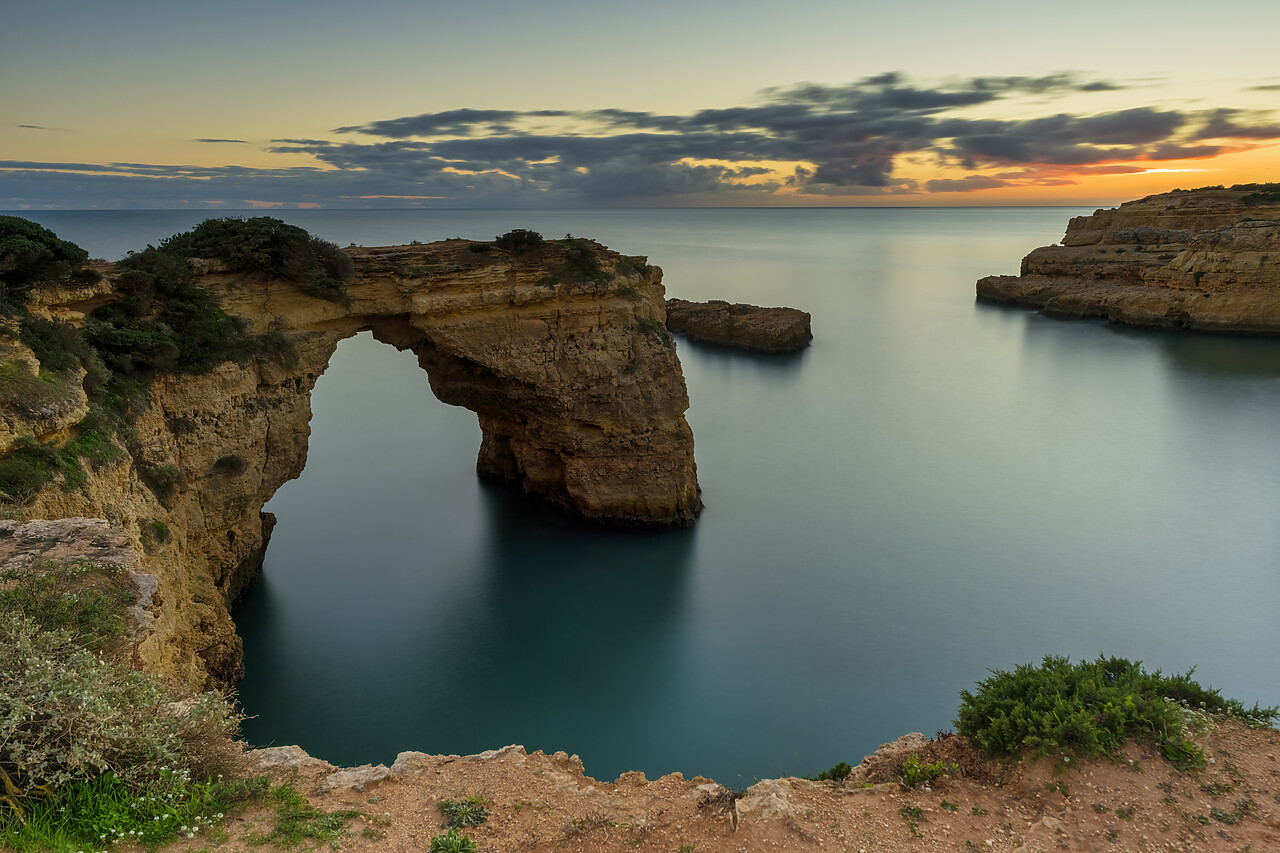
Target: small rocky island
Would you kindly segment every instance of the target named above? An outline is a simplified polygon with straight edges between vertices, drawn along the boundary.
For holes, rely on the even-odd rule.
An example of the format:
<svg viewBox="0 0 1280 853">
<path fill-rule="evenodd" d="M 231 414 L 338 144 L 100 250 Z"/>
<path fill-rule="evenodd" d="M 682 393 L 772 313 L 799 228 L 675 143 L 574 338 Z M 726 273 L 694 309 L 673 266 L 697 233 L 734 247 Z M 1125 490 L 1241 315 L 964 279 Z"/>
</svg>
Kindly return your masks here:
<svg viewBox="0 0 1280 853">
<path fill-rule="evenodd" d="M 670 331 L 684 334 L 691 340 L 767 353 L 791 353 L 807 347 L 812 338 L 810 314 L 791 307 L 761 307 L 745 304 L 731 304 L 721 299 L 700 303 L 671 297 L 666 303 L 668 327 Z"/>
<path fill-rule="evenodd" d="M 1235 333 L 1280 334 L 1280 183 L 1178 190 L 1148 197 L 1071 220 L 1061 243 L 1035 249 L 1023 259 L 1020 276 L 990 276 L 977 281 L 977 297 L 982 300 L 1039 309 L 1043 314 L 1069 318 L 1101 318 L 1129 325 Z"/>
</svg>

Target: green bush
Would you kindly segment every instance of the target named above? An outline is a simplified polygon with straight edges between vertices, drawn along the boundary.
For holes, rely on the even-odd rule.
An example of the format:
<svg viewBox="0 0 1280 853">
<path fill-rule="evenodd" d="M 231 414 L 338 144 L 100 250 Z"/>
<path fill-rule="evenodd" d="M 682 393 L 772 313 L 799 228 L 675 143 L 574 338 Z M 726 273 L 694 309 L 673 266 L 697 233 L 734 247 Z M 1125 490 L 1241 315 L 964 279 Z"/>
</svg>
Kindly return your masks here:
<svg viewBox="0 0 1280 853">
<path fill-rule="evenodd" d="M 19 303 L 27 291 L 41 283 L 90 283 L 99 277 L 95 271 L 81 269 L 89 254 L 75 243 L 60 239 L 51 231 L 29 220 L 11 216 L 0 216 L 0 298 L 7 298 Z"/>
<path fill-rule="evenodd" d="M 901 766 L 900 782 L 910 789 L 927 783 L 936 779 L 945 774 L 957 773 L 960 769 L 956 763 L 948 764 L 940 761 L 932 763 L 921 764 L 918 755 L 913 753 L 906 758 Z"/>
<path fill-rule="evenodd" d="M 476 842 L 465 835 L 461 835 L 456 828 L 451 828 L 446 833 L 435 836 L 431 839 L 429 849 L 430 853 L 474 853 L 478 846 Z"/>
<path fill-rule="evenodd" d="M 812 781 L 822 781 L 829 780 L 837 782 L 842 782 L 852 773 L 852 767 L 846 762 L 839 762 L 828 770 L 820 771 L 816 776 L 804 777 Z"/>
<path fill-rule="evenodd" d="M 1063 752 L 1081 756 L 1112 755 L 1130 738 L 1153 738 L 1164 748 L 1167 758 L 1193 764 L 1201 753 L 1186 732 L 1188 708 L 1236 717 L 1256 725 L 1269 724 L 1277 717 L 1277 708 L 1246 707 L 1190 680 L 1192 673 L 1170 676 L 1143 671 L 1140 663 L 1112 657 L 1073 665 L 1066 657 L 1046 656 L 1041 666 L 1021 665 L 1012 672 L 992 671 L 991 677 L 981 682 L 977 692 L 962 691 L 956 730 L 990 755 L 1011 757 L 1027 751 L 1033 758 Z"/>
<path fill-rule="evenodd" d="M 474 827 L 484 823 L 490 815 L 490 806 L 488 801 L 483 795 L 475 794 L 456 801 L 450 800 L 442 800 L 440 804 L 440 810 L 445 819 L 445 825 L 452 828 Z"/>
<path fill-rule="evenodd" d="M 145 549 L 150 553 L 158 545 L 169 542 L 173 536 L 166 522 L 161 519 L 152 518 L 140 520 L 140 536 Z"/>
<path fill-rule="evenodd" d="M 89 375 L 86 379 L 86 390 L 91 390 L 105 380 L 106 372 L 102 362 L 79 328 L 69 323 L 28 315 L 21 318 L 19 337 L 22 343 L 31 349 L 44 371 L 59 373 L 83 366 Z"/>
<path fill-rule="evenodd" d="M 350 301 L 343 282 L 351 276 L 354 266 L 349 256 L 333 243 L 311 236 L 303 229 L 271 217 L 253 217 L 248 219 L 230 218 L 208 219 L 190 231 L 175 235 L 162 242 L 160 249 L 180 256 L 222 260 L 235 272 L 255 273 L 268 278 L 282 279 L 317 297 L 346 304 Z"/>
<path fill-rule="evenodd" d="M 566 272 L 572 281 L 590 281 L 597 280 L 607 277 L 594 247 L 587 240 L 573 239 L 565 240 L 567 244 L 566 251 Z"/>
<path fill-rule="evenodd" d="M 116 266 L 120 270 L 119 287 L 124 298 L 94 310 L 84 331 L 111 370 L 139 378 L 157 371 L 206 372 L 224 361 L 244 361 L 255 349 L 254 337 L 246 332 L 244 322 L 225 313 L 208 293 L 195 286 L 193 274 L 185 258 L 152 247 L 129 255 Z"/>
<path fill-rule="evenodd" d="M 532 252 L 541 247 L 544 241 L 542 235 L 537 232 L 525 229 L 514 229 L 495 238 L 494 245 L 503 250 L 515 254 L 524 254 Z"/>
<path fill-rule="evenodd" d="M 28 504 L 52 479 L 57 457 L 48 450 L 28 438 L 24 438 L 0 459 L 0 499 L 7 503 Z"/>
</svg>

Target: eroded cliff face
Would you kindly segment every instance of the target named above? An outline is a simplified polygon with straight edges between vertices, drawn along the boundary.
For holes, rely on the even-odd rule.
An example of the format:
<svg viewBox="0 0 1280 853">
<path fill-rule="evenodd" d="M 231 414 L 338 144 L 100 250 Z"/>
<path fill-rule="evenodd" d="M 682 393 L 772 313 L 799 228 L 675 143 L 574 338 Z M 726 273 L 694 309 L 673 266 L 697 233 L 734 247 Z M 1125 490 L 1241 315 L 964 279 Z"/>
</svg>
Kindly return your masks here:
<svg viewBox="0 0 1280 853">
<path fill-rule="evenodd" d="M 158 578 L 148 629 L 139 635 L 135 657 L 146 669 L 191 687 L 229 686 L 242 674 L 242 653 L 229 610 L 256 576 L 274 519 L 260 510 L 282 484 L 300 474 L 306 458 L 312 388 L 341 340 L 369 328 L 380 341 L 415 353 L 439 399 L 475 411 L 484 436 L 476 468 L 480 476 L 505 481 L 584 519 L 624 525 L 686 526 L 701 510 L 683 374 L 666 328 L 661 270 L 594 246 L 605 275 L 587 282 L 565 274 L 563 250 L 552 243 L 534 256 L 472 251 L 467 240 L 399 247 L 350 249 L 356 268 L 346 305 L 310 297 L 291 285 L 233 274 L 216 262 L 197 262 L 202 286 L 217 296 L 224 309 L 260 331 L 277 330 L 292 343 L 297 358 L 222 364 L 207 374 L 162 375 L 153 382 L 149 404 L 134 424 L 129 453 L 93 472 L 79 489 L 46 488 L 25 511 L 28 518 L 103 518 L 133 539 L 145 570 Z M 48 440 L 74 423 L 84 395 L 69 394 L 55 415 L 14 419 L 8 433 Z M 109 296 L 109 279 L 103 286 L 42 307 L 49 313 L 74 321 Z M 31 356 L 16 344 L 9 360 Z"/>
<path fill-rule="evenodd" d="M 1135 325 L 1248 333 L 1280 334 L 1280 191 L 1280 184 L 1261 187 L 1180 191 L 1153 196 L 1071 220 L 1061 244 L 1035 249 L 1023 259 L 1020 276 L 992 276 L 978 280 L 977 295 L 986 300 L 1038 308 L 1045 314 L 1076 318 L 1095 317 Z"/>
</svg>

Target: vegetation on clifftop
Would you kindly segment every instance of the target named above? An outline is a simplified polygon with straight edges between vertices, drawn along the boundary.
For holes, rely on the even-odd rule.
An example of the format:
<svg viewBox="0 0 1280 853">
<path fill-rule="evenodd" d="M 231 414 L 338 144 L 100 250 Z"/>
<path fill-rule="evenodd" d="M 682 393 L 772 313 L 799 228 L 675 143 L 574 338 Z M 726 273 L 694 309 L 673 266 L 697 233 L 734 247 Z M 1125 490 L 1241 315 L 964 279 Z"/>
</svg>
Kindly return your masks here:
<svg viewBox="0 0 1280 853">
<path fill-rule="evenodd" d="M 1255 725 L 1268 725 L 1276 720 L 1278 708 L 1247 707 L 1191 680 L 1191 673 L 1168 676 L 1143 670 L 1140 663 L 1114 657 L 1073 664 L 1065 657 L 1047 656 L 1039 668 L 1026 663 L 1009 672 L 995 670 L 974 692 L 964 691 L 956 723 L 958 733 L 992 756 L 1015 757 L 1025 752 L 1034 757 L 1063 753 L 1085 757 L 1115 754 L 1128 738 L 1155 740 L 1169 760 L 1182 766 L 1199 766 L 1205 759 L 1193 739 L 1194 714 L 1223 715 L 1239 718 Z"/>
<path fill-rule="evenodd" d="M 291 342 L 278 330 L 253 334 L 243 321 L 224 312 L 215 299 L 200 286 L 188 257 L 219 258 L 234 270 L 282 278 L 321 298 L 344 302 L 347 298 L 342 282 L 352 271 L 351 259 L 334 245 L 269 217 L 208 220 L 196 228 L 129 256 L 117 264 L 113 299 L 90 313 L 81 326 L 33 313 L 26 304 L 31 293 L 45 288 L 97 282 L 98 272 L 82 268 L 88 252 L 24 218 L 0 216 L 0 314 L 11 319 L 0 328 L 0 336 L 15 337 L 41 362 L 38 376 L 21 360 L 0 361 L 0 398 L 10 410 L 33 417 L 73 405 L 80 386 L 90 401 L 90 414 L 76 425 L 76 436 L 58 447 L 22 440 L 0 459 L 0 503 L 26 503 L 55 479 L 71 489 L 86 481 L 83 463 L 96 467 L 118 458 L 131 440 L 130 425 L 147 404 L 148 387 L 157 374 L 204 373 L 223 363 L 260 359 L 291 363 L 297 358 Z M 166 478 L 143 471 L 145 481 L 164 490 Z"/>
<path fill-rule="evenodd" d="M 221 260 L 233 271 L 256 274 L 265 278 L 287 281 L 316 297 L 344 304 L 351 302 L 343 284 L 351 275 L 354 268 L 350 257 L 333 243 L 311 235 L 305 230 L 272 217 L 232 218 L 207 219 L 190 231 L 174 235 L 161 243 L 160 250 L 182 257 Z"/>
<path fill-rule="evenodd" d="M 94 283 L 101 277 L 96 271 L 83 268 L 88 256 L 86 251 L 72 242 L 61 240 L 52 232 L 29 220 L 11 216 L 0 216 L 0 304 L 10 308 L 21 303 L 26 293 L 34 287 Z"/>
</svg>

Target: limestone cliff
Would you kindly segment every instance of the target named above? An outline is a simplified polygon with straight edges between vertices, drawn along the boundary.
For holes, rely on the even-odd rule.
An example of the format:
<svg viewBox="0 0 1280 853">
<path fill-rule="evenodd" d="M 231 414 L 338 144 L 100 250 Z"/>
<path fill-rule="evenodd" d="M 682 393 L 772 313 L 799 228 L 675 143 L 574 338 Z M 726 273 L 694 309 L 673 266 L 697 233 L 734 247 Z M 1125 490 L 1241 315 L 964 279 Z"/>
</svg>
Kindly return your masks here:
<svg viewBox="0 0 1280 853">
<path fill-rule="evenodd" d="M 1156 195 L 1071 220 L 1061 244 L 1035 249 L 1023 259 L 1020 276 L 990 276 L 976 283 L 979 299 L 1038 308 L 1045 314 L 1076 318 L 1094 317 L 1134 325 L 1246 333 L 1280 334 L 1280 184 L 1182 190 Z"/>
<path fill-rule="evenodd" d="M 483 436 L 477 467 L 481 477 L 503 480 L 584 519 L 623 525 L 682 526 L 691 524 L 701 510 L 683 374 L 663 324 L 665 317 L 661 269 L 589 244 L 600 265 L 594 278 L 566 273 L 566 246 L 550 241 L 535 252 L 509 253 L 488 244 L 446 243 L 348 250 L 356 265 L 343 303 L 316 298 L 287 283 L 234 273 L 218 261 L 196 261 L 200 286 L 256 332 L 271 330 L 287 339 L 296 357 L 225 362 L 206 373 L 160 373 L 152 380 L 149 402 L 132 425 L 128 453 L 98 466 L 75 488 L 46 487 L 17 513 L 30 518 L 101 518 L 133 538 L 145 571 L 159 578 L 150 633 L 139 641 L 136 656 L 143 667 L 188 686 L 228 685 L 242 674 L 241 647 L 228 611 L 257 573 L 273 520 L 260 509 L 282 484 L 300 474 L 306 459 L 311 390 L 341 340 L 368 328 L 383 342 L 414 352 L 438 398 L 476 411 Z M 84 392 L 66 388 L 56 405 L 5 415 L 9 444 L 24 436 L 54 443 L 83 415 Z M 75 321 L 113 296 L 111 270 L 101 286 L 31 304 L 33 310 Z M 16 371 L 36 372 L 32 353 L 13 340 L 6 357 Z"/>
</svg>

